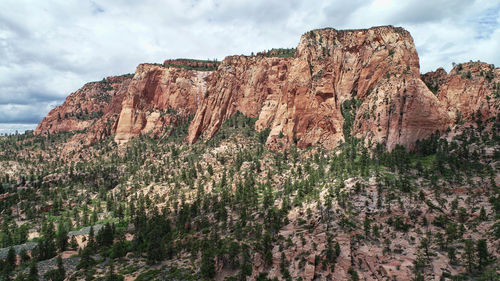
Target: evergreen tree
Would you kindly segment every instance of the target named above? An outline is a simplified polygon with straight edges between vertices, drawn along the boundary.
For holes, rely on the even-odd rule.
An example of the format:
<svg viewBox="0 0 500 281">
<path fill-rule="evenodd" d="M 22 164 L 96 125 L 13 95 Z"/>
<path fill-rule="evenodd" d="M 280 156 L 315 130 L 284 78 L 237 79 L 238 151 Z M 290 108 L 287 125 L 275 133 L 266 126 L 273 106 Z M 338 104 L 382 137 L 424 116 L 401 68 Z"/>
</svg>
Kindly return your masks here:
<svg viewBox="0 0 500 281">
<path fill-rule="evenodd" d="M 64 226 L 63 223 L 59 223 L 58 227 L 58 231 L 56 237 L 56 242 L 58 250 L 61 252 L 65 251 L 68 245 L 68 232 Z"/>
<path fill-rule="evenodd" d="M 92 249 L 88 247 L 85 248 L 85 249 L 81 251 L 80 257 L 80 261 L 78 265 L 77 264 L 77 269 L 81 269 L 82 268 L 86 269 L 90 267 L 94 262 L 94 261 L 91 256 Z"/>
<path fill-rule="evenodd" d="M 93 226 L 91 226 L 89 232 L 88 240 L 87 245 L 86 247 L 91 249 L 95 249 L 96 244 L 94 230 Z"/>
<path fill-rule="evenodd" d="M 61 256 L 59 255 L 57 259 L 57 269 L 54 269 L 47 272 L 44 276 L 45 280 L 58 281 L 62 281 L 65 279 L 66 275 L 66 273 Z"/>
<path fill-rule="evenodd" d="M 15 269 L 16 265 L 17 259 L 15 251 L 13 247 L 10 247 L 8 251 L 8 254 L 5 262 L 5 266 L 11 271 Z"/>
<path fill-rule="evenodd" d="M 251 258 L 248 245 L 244 244 L 242 246 L 242 263 L 240 272 L 238 276 L 238 280 L 242 281 L 247 280 L 246 277 L 251 275 L 253 270 L 252 267 Z"/>
<path fill-rule="evenodd" d="M 488 251 L 487 244 L 485 239 L 481 239 L 477 241 L 477 251 L 478 261 L 478 265 L 480 269 L 484 268 L 484 266 L 486 266 L 488 262 L 489 256 Z"/>
<path fill-rule="evenodd" d="M 365 216 L 364 222 L 364 226 L 365 236 L 368 237 L 370 236 L 371 225 L 370 218 L 369 220 L 368 216 Z"/>
<path fill-rule="evenodd" d="M 38 270 L 36 261 L 32 261 L 29 268 L 29 273 L 26 279 L 28 281 L 37 281 L 39 280 L 38 275 Z"/>
<path fill-rule="evenodd" d="M 110 260 L 110 263 L 109 268 L 104 280 L 107 281 L 120 281 L 124 280 L 124 277 L 115 273 L 114 268 L 114 264 L 113 260 Z"/>
<path fill-rule="evenodd" d="M 448 253 L 448 257 L 450 261 L 451 262 L 449 263 L 453 265 L 457 263 L 456 251 L 455 248 L 451 247 L 449 247 L 447 253 Z"/>
<path fill-rule="evenodd" d="M 360 281 L 359 276 L 356 270 L 354 270 L 351 266 L 348 270 L 348 272 L 351 276 L 349 280 L 352 281 Z"/>
<path fill-rule="evenodd" d="M 487 217 L 486 212 L 484 208 L 484 206 L 482 206 L 480 210 L 479 220 L 484 221 L 486 221 Z"/>
<path fill-rule="evenodd" d="M 464 242 L 464 247 L 463 260 L 466 265 L 468 272 L 472 272 L 475 265 L 475 253 L 474 244 L 472 240 L 470 239 L 466 239 Z"/>
<path fill-rule="evenodd" d="M 70 240 L 69 247 L 73 250 L 77 250 L 78 248 L 78 244 L 76 239 L 75 236 L 72 236 Z"/>
<path fill-rule="evenodd" d="M 265 264 L 269 266 L 272 265 L 272 238 L 270 234 L 266 232 L 266 233 L 263 238 L 262 245 L 263 252 L 263 256 Z"/>
<path fill-rule="evenodd" d="M 113 245 L 114 235 L 113 231 L 113 227 L 108 223 L 105 224 L 105 225 L 99 232 L 96 239 L 99 246 L 106 246 L 108 247 Z"/>
<path fill-rule="evenodd" d="M 64 267 L 63 261 L 61 256 L 59 255 L 57 259 L 57 269 L 59 276 L 63 277 L 62 278 L 61 280 L 64 280 L 66 273 L 66 271 Z"/>
<path fill-rule="evenodd" d="M 22 249 L 20 253 L 19 254 L 21 261 L 22 264 L 24 264 L 30 260 L 30 257 L 27 252 L 26 249 Z"/>
<path fill-rule="evenodd" d="M 120 240 L 114 244 L 111 253 L 111 257 L 114 258 L 119 258 L 123 257 L 127 254 L 128 250 L 128 247 L 126 242 L 122 240 Z"/>
<path fill-rule="evenodd" d="M 211 249 L 207 247 L 203 250 L 202 255 L 201 265 L 200 268 L 200 272 L 202 276 L 208 279 L 211 279 L 216 276 L 214 255 Z"/>
<path fill-rule="evenodd" d="M 232 241 L 229 246 L 228 252 L 229 260 L 229 264 L 232 269 L 234 269 L 238 268 L 240 264 L 239 261 L 239 256 L 240 248 L 239 244 L 235 241 Z"/>
</svg>

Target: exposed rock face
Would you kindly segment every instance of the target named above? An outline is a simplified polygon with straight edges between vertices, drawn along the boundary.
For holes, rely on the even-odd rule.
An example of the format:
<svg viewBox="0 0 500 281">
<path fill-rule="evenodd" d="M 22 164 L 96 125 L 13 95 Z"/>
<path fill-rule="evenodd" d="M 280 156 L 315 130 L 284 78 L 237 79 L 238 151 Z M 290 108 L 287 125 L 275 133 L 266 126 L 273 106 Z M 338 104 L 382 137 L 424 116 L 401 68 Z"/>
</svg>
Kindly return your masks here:
<svg viewBox="0 0 500 281">
<path fill-rule="evenodd" d="M 88 83 L 76 92 L 69 95 L 64 103 L 50 111 L 48 115 L 39 123 L 34 133 L 39 135 L 44 134 L 51 134 L 60 132 L 77 131 L 87 131 L 88 141 L 91 142 L 105 138 L 113 133 L 112 126 L 117 119 L 122 107 L 122 102 L 132 78 L 128 75 L 106 78 L 101 81 Z"/>
<path fill-rule="evenodd" d="M 267 146 L 278 150 L 295 143 L 300 147 L 320 144 L 327 148 L 335 147 L 349 136 L 362 137 L 368 144 L 383 143 L 389 150 L 399 144 L 411 149 L 417 140 L 453 126 L 462 118 L 469 120 L 476 118 L 484 119 L 497 115 L 498 109 L 494 92 L 499 88 L 499 70 L 482 63 L 470 63 L 457 66 L 448 74 L 442 69 L 420 76 L 418 55 L 410 34 L 402 28 L 384 26 L 361 30 L 338 31 L 331 28 L 311 31 L 302 36 L 293 58 L 286 58 L 263 56 L 231 56 L 223 60 L 216 71 L 186 70 L 185 66 L 213 69 L 213 66 L 198 65 L 202 61 L 180 60 L 166 60 L 164 65 L 140 64 L 133 77 L 114 77 L 102 82 L 89 83 L 68 98 L 64 104 L 50 112 L 37 128 L 37 134 L 88 129 L 87 142 L 92 142 L 114 134 L 116 143 L 123 143 L 140 134 L 152 133 L 157 136 L 178 125 L 180 119 L 194 114 L 186 141 L 193 144 L 198 138 L 211 139 L 226 119 L 239 111 L 250 117 L 257 118 L 255 129 L 259 131 L 270 128 Z"/>
<path fill-rule="evenodd" d="M 336 146 L 344 137 L 344 117 L 341 107 L 347 101 L 360 100 L 361 107 L 358 112 L 352 112 L 354 120 L 353 134 L 377 142 L 384 142 L 390 149 L 399 144 L 411 147 L 417 139 L 426 137 L 437 130 L 445 130 L 449 122 L 448 116 L 436 97 L 430 92 L 420 78 L 418 56 L 410 34 L 403 29 L 386 26 L 364 30 L 340 31 L 332 29 L 316 30 L 303 34 L 294 59 L 254 57 L 250 58 L 232 57 L 226 59 L 211 79 L 217 81 L 209 87 L 209 97 L 204 99 L 190 127 L 188 142 L 193 143 L 203 131 L 204 138 L 210 138 L 220 126 L 222 121 L 238 110 L 247 115 L 258 118 L 255 129 L 271 128 L 267 142 L 270 147 L 278 148 L 294 142 L 303 147 L 319 143 L 328 148 Z"/>
<path fill-rule="evenodd" d="M 136 72 L 128 88 L 126 96 L 124 100 L 121 112 L 115 129 L 116 133 L 115 140 L 118 143 L 123 143 L 140 134 L 152 132 L 157 135 L 165 130 L 167 126 L 176 125 L 177 115 L 185 116 L 190 115 L 195 113 L 198 107 L 198 103 L 202 99 L 206 89 L 206 84 L 205 79 L 208 72 L 195 71 L 178 68 L 169 68 L 157 65 L 146 64 L 142 64 L 137 67 Z M 174 110 L 176 114 L 171 114 Z"/>
<path fill-rule="evenodd" d="M 263 108 L 267 104 L 272 103 L 274 104 L 280 100 L 283 95 L 283 88 L 286 83 L 287 75 L 291 59 L 256 57 L 235 56 L 226 58 L 222 63 L 217 72 L 210 76 L 208 79 L 207 97 L 203 99 L 189 130 L 188 142 L 193 143 L 203 133 L 205 138 L 210 139 L 220 127 L 223 121 L 239 111 L 248 116 L 253 117 L 266 114 Z"/>
<path fill-rule="evenodd" d="M 434 94 L 438 94 L 437 93 L 439 86 L 445 83 L 447 78 L 447 74 L 445 70 L 441 67 L 435 71 L 426 73 L 420 76 L 423 81 Z"/>
<path fill-rule="evenodd" d="M 494 67 L 485 63 L 477 62 L 470 62 L 455 66 L 448 75 L 441 69 L 425 74 L 422 78 L 427 84 L 435 85 L 437 97 L 446 109 L 453 123 L 458 123 L 461 121 L 483 121 L 499 114 L 499 107 L 498 98 L 495 97 L 495 92 L 499 90 L 500 76 L 500 69 Z"/>
</svg>

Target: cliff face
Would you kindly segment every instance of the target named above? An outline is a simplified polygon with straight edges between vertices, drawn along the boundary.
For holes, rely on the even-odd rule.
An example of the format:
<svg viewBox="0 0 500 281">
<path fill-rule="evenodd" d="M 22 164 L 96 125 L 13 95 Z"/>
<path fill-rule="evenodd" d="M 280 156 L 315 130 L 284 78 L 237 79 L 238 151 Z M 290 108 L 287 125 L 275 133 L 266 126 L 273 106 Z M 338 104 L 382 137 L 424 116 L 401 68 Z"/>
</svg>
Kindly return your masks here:
<svg viewBox="0 0 500 281">
<path fill-rule="evenodd" d="M 122 103 L 132 78 L 128 75 L 106 78 L 101 81 L 88 83 L 76 92 L 69 95 L 64 103 L 50 111 L 48 115 L 39 123 L 34 133 L 39 135 L 73 131 L 86 131 L 87 135 L 86 142 L 94 142 L 100 140 L 114 133 L 112 128 L 117 119 L 122 107 Z"/>
<path fill-rule="evenodd" d="M 208 73 L 199 71 L 187 70 L 180 68 L 168 68 L 157 65 L 142 64 L 138 66 L 135 74 L 127 90 L 118 121 L 115 127 L 115 141 L 118 143 L 124 143 L 134 136 L 151 132 L 156 135 L 163 133 L 168 126 L 175 126 L 177 121 L 177 116 L 186 116 L 194 114 L 198 108 L 198 104 L 203 97 L 206 90 L 206 84 L 205 79 Z"/>
<path fill-rule="evenodd" d="M 188 142 L 193 143 L 202 134 L 206 139 L 210 139 L 220 127 L 223 121 L 239 111 L 248 116 L 255 117 L 265 114 L 260 111 L 266 106 L 272 106 L 270 103 L 276 104 L 284 94 L 283 87 L 285 86 L 291 59 L 271 58 L 261 57 L 244 57 L 237 56 L 225 58 L 218 70 L 208 78 L 207 95 L 203 98 L 189 129 Z M 261 124 L 263 118 L 258 118 Z M 260 125 L 256 125 L 258 129 Z"/>
<path fill-rule="evenodd" d="M 185 66 L 188 61 L 166 61 L 167 65 L 139 64 L 133 78 L 115 77 L 102 82 L 90 83 L 69 97 L 63 105 L 55 109 L 39 124 L 36 134 L 88 129 L 90 142 L 114 134 L 116 143 L 123 143 L 140 134 L 151 133 L 157 136 L 178 125 L 179 118 L 195 115 L 189 127 L 187 142 L 194 143 L 198 138 L 211 139 L 225 120 L 238 111 L 250 117 L 257 118 L 255 129 L 259 131 L 269 128 L 268 147 L 278 149 L 295 144 L 302 148 L 319 143 L 327 148 L 335 147 L 349 136 L 364 138 L 367 144 L 383 143 L 389 150 L 399 144 L 411 149 L 418 139 L 424 138 L 437 131 L 443 131 L 457 123 L 460 118 L 470 119 L 479 116 L 484 119 L 494 116 L 499 112 L 494 96 L 500 71 L 482 63 L 471 63 L 458 66 L 448 74 L 442 69 L 420 76 L 418 55 L 411 36 L 405 29 L 388 26 L 359 30 L 338 31 L 334 29 L 314 30 L 303 35 L 293 57 L 246 56 L 230 56 L 221 62 L 216 71 L 187 70 Z M 196 65 L 206 70 L 214 69 Z"/>
<path fill-rule="evenodd" d="M 278 148 L 295 142 L 302 147 L 320 143 L 330 149 L 344 139 L 344 128 L 356 136 L 387 144 L 392 149 L 397 143 L 410 147 L 417 139 L 426 137 L 436 130 L 444 130 L 448 123 L 448 116 L 439 102 L 420 79 L 418 56 L 410 34 L 403 29 L 390 27 L 378 27 L 365 30 L 339 31 L 332 29 L 315 30 L 303 35 L 293 59 L 255 57 L 251 58 L 227 58 L 212 78 L 214 86 L 209 87 L 209 97 L 203 100 L 190 127 L 188 142 L 192 143 L 201 135 L 209 139 L 220 126 L 223 120 L 238 110 L 247 115 L 258 118 L 255 129 L 260 130 L 268 127 L 272 130 L 266 143 L 271 147 Z M 350 111 L 342 110 L 343 106 L 354 105 Z M 349 124 L 344 125 L 347 114 Z"/>
<path fill-rule="evenodd" d="M 483 121 L 495 116 L 499 113 L 499 106 L 498 99 L 494 94 L 500 92 L 500 69 L 495 68 L 491 65 L 480 62 L 470 62 L 456 65 L 448 74 L 442 69 L 432 72 L 423 75 L 422 79 L 429 85 L 433 85 L 436 90 L 436 94 L 439 100 L 447 110 L 453 125 L 462 122 Z"/>
</svg>

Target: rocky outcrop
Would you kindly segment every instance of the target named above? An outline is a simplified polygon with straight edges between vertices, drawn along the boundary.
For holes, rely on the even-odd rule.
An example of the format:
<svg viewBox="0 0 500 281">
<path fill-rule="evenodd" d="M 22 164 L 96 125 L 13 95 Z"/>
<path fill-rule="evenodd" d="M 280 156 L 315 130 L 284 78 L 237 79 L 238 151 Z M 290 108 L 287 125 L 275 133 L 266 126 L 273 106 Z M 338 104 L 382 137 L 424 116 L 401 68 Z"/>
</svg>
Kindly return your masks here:
<svg viewBox="0 0 500 281">
<path fill-rule="evenodd" d="M 203 97 L 206 90 L 206 85 L 205 78 L 209 72 L 187 70 L 180 68 L 169 68 L 158 65 L 142 64 L 137 67 L 136 72 L 127 90 L 126 96 L 123 102 L 122 109 L 117 123 L 115 129 L 116 134 L 114 140 L 118 143 L 125 143 L 133 137 L 142 134 L 151 132 L 156 135 L 163 133 L 168 126 L 175 126 L 177 121 L 177 116 L 186 116 L 194 114 L 198 108 L 198 104 Z"/>
<path fill-rule="evenodd" d="M 69 95 L 63 104 L 53 109 L 49 113 L 38 125 L 34 133 L 40 135 L 52 134 L 60 132 L 66 132 L 73 131 L 86 133 L 88 142 L 94 142 L 102 139 L 114 133 L 112 127 L 116 121 L 121 111 L 123 99 L 127 91 L 129 83 L 132 79 L 132 75 L 123 75 L 125 76 L 110 77 L 106 78 L 101 81 L 88 83 L 76 92 Z"/>
<path fill-rule="evenodd" d="M 220 62 L 189 60 L 168 60 L 163 64 L 140 64 L 132 77 L 111 77 L 100 82 L 90 83 L 70 96 L 63 105 L 53 110 L 39 125 L 35 133 L 39 134 L 86 130 L 86 142 L 94 142 L 114 134 L 116 143 L 125 143 L 135 136 L 152 133 L 155 137 L 167 132 L 189 116 L 195 116 L 190 124 L 186 141 L 192 144 L 199 139 L 211 139 L 225 121 L 238 111 L 256 119 L 255 126 L 256 131 L 271 130 L 266 142 L 269 148 L 282 149 L 294 144 L 303 147 L 320 144 L 327 148 L 333 148 L 352 136 L 364 139 L 367 145 L 383 143 L 389 150 L 400 144 L 411 149 L 418 139 L 425 138 L 437 131 L 444 131 L 462 120 L 485 120 L 498 114 L 499 69 L 483 63 L 470 63 L 458 65 L 448 74 L 442 69 L 420 76 L 419 60 L 412 37 L 405 29 L 389 26 L 381 26 L 368 29 L 339 31 L 331 28 L 310 31 L 302 36 L 297 49 L 289 49 L 284 57 L 260 53 L 255 56 L 230 56 Z"/>
<path fill-rule="evenodd" d="M 50 112 L 37 127 L 34 134 L 48 134 L 71 131 L 85 133 L 77 135 L 75 140 L 88 144 L 101 140 L 114 134 L 116 143 L 125 143 L 131 138 L 140 134 L 152 133 L 157 136 L 178 124 L 179 120 L 194 114 L 206 90 L 205 78 L 211 71 L 198 71 L 155 64 L 140 64 L 133 75 L 106 78 L 102 81 L 89 83 L 68 97 L 63 105 L 57 107 Z"/>
<path fill-rule="evenodd" d="M 362 30 L 340 31 L 333 29 L 314 30 L 303 35 L 294 58 L 232 57 L 226 59 L 210 79 L 217 81 L 208 88 L 209 96 L 203 100 L 190 127 L 188 142 L 193 143 L 200 135 L 207 139 L 213 136 L 224 120 L 238 110 L 247 115 L 258 118 L 255 129 L 271 128 L 267 143 L 270 147 L 279 148 L 294 143 L 304 147 L 315 144 L 321 144 L 328 148 L 334 147 L 344 140 L 345 134 L 363 137 L 368 141 L 384 142 L 390 150 L 397 144 L 411 147 L 418 139 L 426 137 L 437 130 L 445 130 L 449 122 L 448 116 L 436 97 L 430 92 L 420 78 L 418 56 L 410 34 L 403 29 L 386 26 Z M 341 110 L 346 103 L 354 105 L 350 113 Z"/>
<path fill-rule="evenodd" d="M 480 62 L 471 62 L 457 65 L 447 74 L 441 69 L 423 75 L 422 79 L 431 87 L 434 87 L 437 96 L 440 102 L 446 109 L 453 123 L 484 121 L 497 115 L 499 111 L 498 93 L 500 93 L 500 69 L 496 68 L 492 65 Z"/>
<path fill-rule="evenodd" d="M 447 74 L 445 70 L 441 67 L 435 71 L 426 73 L 422 75 L 421 74 L 421 79 L 434 94 L 437 94 L 440 85 L 444 84 L 447 78 Z"/>
<path fill-rule="evenodd" d="M 291 59 L 271 58 L 261 56 L 255 57 L 236 56 L 226 58 L 216 72 L 208 78 L 207 96 L 202 100 L 199 108 L 190 126 L 189 131 L 188 142 L 193 143 L 202 134 L 206 139 L 210 139 L 220 127 L 223 121 L 239 111 L 248 116 L 255 117 L 266 114 L 263 109 L 265 105 L 271 106 L 270 102 L 274 104 L 283 96 L 283 87 L 285 86 L 290 65 Z M 256 125 L 258 129 L 263 125 Z M 263 118 L 259 118 L 261 124 Z M 268 126 L 271 124 L 266 124 L 263 126 Z"/>
</svg>

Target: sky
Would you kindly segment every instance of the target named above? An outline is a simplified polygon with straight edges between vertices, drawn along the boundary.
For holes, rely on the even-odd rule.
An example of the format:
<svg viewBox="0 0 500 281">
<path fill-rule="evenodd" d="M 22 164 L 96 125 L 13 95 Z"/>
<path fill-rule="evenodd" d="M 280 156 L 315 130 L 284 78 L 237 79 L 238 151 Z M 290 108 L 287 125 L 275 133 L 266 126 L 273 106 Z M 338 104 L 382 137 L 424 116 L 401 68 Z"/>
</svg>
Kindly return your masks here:
<svg viewBox="0 0 500 281">
<path fill-rule="evenodd" d="M 168 58 L 222 59 L 228 55 L 248 54 L 277 47 L 296 47 L 302 34 L 313 29 L 328 27 L 339 29 L 354 29 L 382 25 L 402 26 L 411 32 L 420 57 L 421 72 L 432 71 L 441 66 L 449 71 L 453 62 L 483 61 L 500 66 L 500 0 L 329 0 L 178 0 L 105 0 L 0 0 L 0 134 L 33 129 L 50 110 L 63 102 L 66 97 L 87 82 L 100 80 L 104 77 L 134 72 L 138 63 L 151 62 L 161 63 Z"/>
</svg>

